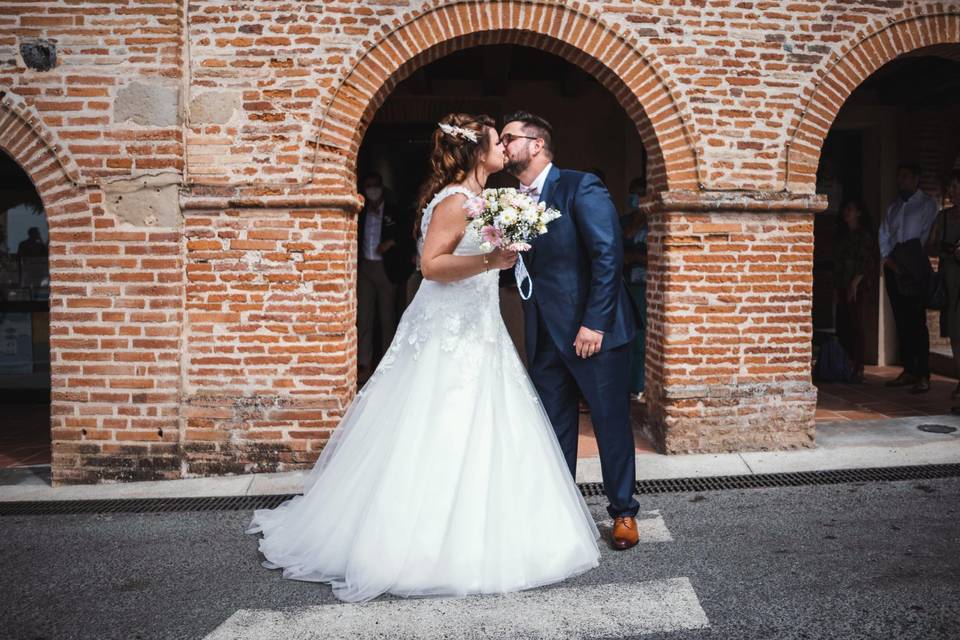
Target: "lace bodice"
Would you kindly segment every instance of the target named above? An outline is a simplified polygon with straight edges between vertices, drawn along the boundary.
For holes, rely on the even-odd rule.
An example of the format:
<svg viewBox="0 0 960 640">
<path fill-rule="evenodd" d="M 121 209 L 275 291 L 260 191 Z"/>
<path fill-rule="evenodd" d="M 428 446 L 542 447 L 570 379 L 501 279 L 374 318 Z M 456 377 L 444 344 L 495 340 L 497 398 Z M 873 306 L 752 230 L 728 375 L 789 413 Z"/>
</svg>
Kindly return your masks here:
<svg viewBox="0 0 960 640">
<path fill-rule="evenodd" d="M 499 270 L 493 269 L 464 279 L 448 283 L 424 280 L 400 321 L 393 341 L 375 373 L 375 377 L 392 367 L 398 358 L 410 357 L 417 360 L 422 349 L 433 341 L 450 359 L 460 363 L 460 374 L 465 385 L 475 376 L 493 346 L 500 342 L 511 343 L 503 323 L 499 306 Z M 439 192 L 424 209 L 421 225 L 421 238 L 426 236 L 433 211 L 440 202 L 454 194 L 475 195 L 461 186 L 448 186 Z M 454 255 L 480 255 L 482 241 L 472 229 L 467 229 L 454 251 Z M 513 358 L 500 366 L 505 367 L 504 375 L 524 376 L 519 358 Z"/>
</svg>

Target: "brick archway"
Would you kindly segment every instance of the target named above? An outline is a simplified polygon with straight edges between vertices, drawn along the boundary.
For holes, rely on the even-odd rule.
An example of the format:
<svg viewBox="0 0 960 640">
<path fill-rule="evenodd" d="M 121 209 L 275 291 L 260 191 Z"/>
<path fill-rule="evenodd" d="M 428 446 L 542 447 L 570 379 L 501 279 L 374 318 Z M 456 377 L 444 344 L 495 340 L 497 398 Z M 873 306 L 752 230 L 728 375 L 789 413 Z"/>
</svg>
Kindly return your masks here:
<svg viewBox="0 0 960 640">
<path fill-rule="evenodd" d="M 391 91 L 415 70 L 454 51 L 478 45 L 513 44 L 534 47 L 553 53 L 584 69 L 610 90 L 636 125 L 649 155 L 648 179 L 655 191 L 697 189 L 699 184 L 697 159 L 681 109 L 662 73 L 653 62 L 639 51 L 638 41 L 605 24 L 582 3 L 574 7 L 553 1 L 536 3 L 511 1 L 495 3 L 466 0 L 432 8 L 395 26 L 370 45 L 358 59 L 350 60 L 330 99 L 324 103 L 317 122 L 318 138 L 314 183 L 341 184 L 345 192 L 353 191 L 357 153 L 368 125 Z"/>
<path fill-rule="evenodd" d="M 43 124 L 39 115 L 18 96 L 4 90 L 0 95 L 0 147 L 23 168 L 29 176 L 40 196 L 48 218 L 57 216 L 63 209 L 65 203 L 79 196 L 80 175 L 76 164 L 55 139 L 52 133 Z"/>
<path fill-rule="evenodd" d="M 816 84 L 808 91 L 804 101 L 805 106 L 789 129 L 792 134 L 786 144 L 785 161 L 780 178 L 788 191 L 796 193 L 814 193 L 817 171 L 822 145 L 841 107 L 857 87 L 883 65 L 900 56 L 919 49 L 938 45 L 960 43 L 960 11 L 935 11 L 935 6 L 930 13 L 919 15 L 907 15 L 880 25 L 872 25 L 856 36 L 830 60 Z"/>
<path fill-rule="evenodd" d="M 59 482 L 59 467 L 76 466 L 71 444 L 58 442 L 60 421 L 73 412 L 68 390 L 58 387 L 58 379 L 62 383 L 71 364 L 55 355 L 65 337 L 63 329 L 67 323 L 68 292 L 69 286 L 64 273 L 53 267 L 58 255 L 62 256 L 65 239 L 77 231 L 78 227 L 89 228 L 89 202 L 76 163 L 63 149 L 35 111 L 18 96 L 7 91 L 0 92 L 0 149 L 12 158 L 28 175 L 42 202 L 49 229 L 49 244 L 51 260 L 50 277 L 50 302 L 51 400 L 54 482 Z"/>
</svg>

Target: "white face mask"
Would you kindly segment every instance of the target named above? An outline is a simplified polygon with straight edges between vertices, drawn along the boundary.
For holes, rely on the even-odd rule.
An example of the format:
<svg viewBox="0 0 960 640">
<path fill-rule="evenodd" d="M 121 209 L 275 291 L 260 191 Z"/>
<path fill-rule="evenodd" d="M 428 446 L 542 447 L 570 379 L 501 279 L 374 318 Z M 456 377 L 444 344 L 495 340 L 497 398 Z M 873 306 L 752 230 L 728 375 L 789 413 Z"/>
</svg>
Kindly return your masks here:
<svg viewBox="0 0 960 640">
<path fill-rule="evenodd" d="M 366 197 L 371 201 L 375 202 L 379 202 L 383 194 L 383 190 L 382 187 L 367 187 L 364 192 Z"/>
</svg>

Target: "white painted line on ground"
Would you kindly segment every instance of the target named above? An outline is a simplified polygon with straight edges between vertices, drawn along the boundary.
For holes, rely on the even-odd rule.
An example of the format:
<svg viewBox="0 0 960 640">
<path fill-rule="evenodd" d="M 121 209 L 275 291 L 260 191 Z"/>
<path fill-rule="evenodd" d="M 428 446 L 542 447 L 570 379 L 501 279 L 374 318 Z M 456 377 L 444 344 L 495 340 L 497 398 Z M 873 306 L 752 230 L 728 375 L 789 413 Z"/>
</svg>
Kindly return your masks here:
<svg viewBox="0 0 960 640">
<path fill-rule="evenodd" d="M 639 544 L 648 543 L 671 542 L 674 540 L 663 518 L 660 514 L 659 510 L 645 511 L 638 514 L 636 520 L 639 537 Z M 597 523 L 598 528 L 605 529 L 612 529 L 613 525 L 613 519 L 607 519 Z"/>
<path fill-rule="evenodd" d="M 708 619 L 689 580 L 682 577 L 648 582 L 542 589 L 497 596 L 440 599 L 434 598 L 382 601 L 360 604 L 337 604 L 276 610 L 239 610 L 207 636 L 206 640 L 282 638 L 286 640 L 380 638 L 388 639 L 495 638 L 526 638 L 546 640 L 625 636 L 709 627 Z"/>
</svg>

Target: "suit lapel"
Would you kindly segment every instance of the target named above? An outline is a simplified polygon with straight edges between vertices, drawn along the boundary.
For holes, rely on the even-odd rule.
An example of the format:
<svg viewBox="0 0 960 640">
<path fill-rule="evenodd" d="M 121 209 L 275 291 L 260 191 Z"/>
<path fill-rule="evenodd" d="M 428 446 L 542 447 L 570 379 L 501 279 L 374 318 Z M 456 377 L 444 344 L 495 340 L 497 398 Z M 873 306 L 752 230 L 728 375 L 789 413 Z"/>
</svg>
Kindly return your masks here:
<svg viewBox="0 0 960 640">
<path fill-rule="evenodd" d="M 548 173 L 540 192 L 539 201 L 549 204 L 549 200 L 558 181 L 560 176 L 560 171 L 554 164 Z M 527 252 L 527 256 L 528 267 L 532 266 L 534 262 L 537 244 L 542 239 L 537 237 L 532 244 L 531 250 Z"/>
</svg>

